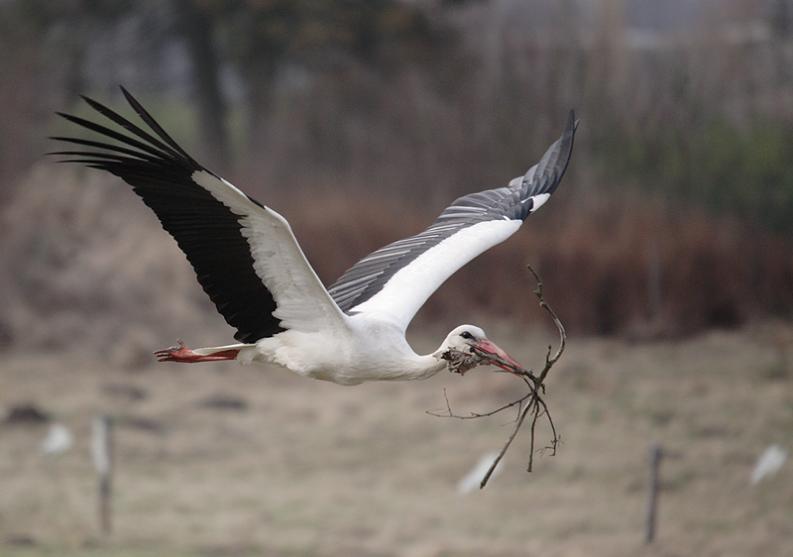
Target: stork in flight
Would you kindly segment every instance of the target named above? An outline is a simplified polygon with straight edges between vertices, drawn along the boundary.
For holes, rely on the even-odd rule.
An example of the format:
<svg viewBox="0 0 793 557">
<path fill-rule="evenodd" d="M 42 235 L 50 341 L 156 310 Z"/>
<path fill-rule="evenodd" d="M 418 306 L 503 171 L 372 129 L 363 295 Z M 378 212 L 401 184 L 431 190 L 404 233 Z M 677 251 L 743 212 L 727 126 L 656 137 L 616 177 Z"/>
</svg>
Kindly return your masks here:
<svg viewBox="0 0 793 557">
<path fill-rule="evenodd" d="M 92 108 L 127 133 L 76 116 L 60 113 L 62 117 L 99 135 L 100 140 L 69 137 L 51 138 L 77 145 L 80 149 L 50 153 L 67 157 L 61 160 L 107 171 L 123 179 L 152 210 L 183 251 L 196 272 L 197 279 L 226 321 L 238 331 L 234 336 L 240 343 L 192 350 L 182 345 L 156 352 L 157 360 L 188 363 L 224 360 L 277 364 L 304 376 L 350 385 L 372 380 L 407 380 L 427 378 L 450 366 L 444 357 L 450 350 L 493 357 L 518 365 L 509 355 L 486 337 L 482 328 L 464 324 L 451 331 L 435 352 L 418 356 L 404 338 L 409 322 L 432 293 L 449 277 L 470 260 L 514 234 L 526 218 L 544 204 L 560 183 L 571 155 L 577 122 L 572 110 L 561 137 L 550 146 L 537 164 L 505 186 L 459 197 L 424 231 L 376 250 L 354 265 L 326 289 L 305 257 L 286 219 L 198 163 L 182 149 L 123 86 L 123 95 L 148 129 L 142 128 L 102 104 L 83 96 Z"/>
</svg>

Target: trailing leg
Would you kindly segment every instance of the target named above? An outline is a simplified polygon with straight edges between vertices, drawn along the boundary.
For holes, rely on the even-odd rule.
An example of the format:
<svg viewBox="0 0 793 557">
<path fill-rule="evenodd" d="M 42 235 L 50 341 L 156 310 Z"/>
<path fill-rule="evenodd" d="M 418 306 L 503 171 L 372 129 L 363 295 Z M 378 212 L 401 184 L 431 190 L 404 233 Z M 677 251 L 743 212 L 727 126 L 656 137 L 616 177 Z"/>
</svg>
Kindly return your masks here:
<svg viewBox="0 0 793 557">
<path fill-rule="evenodd" d="M 166 349 L 160 350 L 154 353 L 158 361 L 163 362 L 193 363 L 214 361 L 235 360 L 241 349 L 249 345 L 241 344 L 217 347 L 202 348 L 193 350 L 188 348 L 180 339 L 177 345 Z"/>
</svg>

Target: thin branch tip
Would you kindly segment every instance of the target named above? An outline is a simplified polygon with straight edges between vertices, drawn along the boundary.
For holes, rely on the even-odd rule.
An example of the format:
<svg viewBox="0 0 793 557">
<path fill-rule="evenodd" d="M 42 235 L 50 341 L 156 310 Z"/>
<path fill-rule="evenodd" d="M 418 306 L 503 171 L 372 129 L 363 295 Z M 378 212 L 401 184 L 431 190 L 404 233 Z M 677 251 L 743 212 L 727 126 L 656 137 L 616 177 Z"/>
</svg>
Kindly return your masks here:
<svg viewBox="0 0 793 557">
<path fill-rule="evenodd" d="M 443 393 L 447 408 L 447 414 L 427 412 L 436 417 L 463 419 L 474 419 L 490 417 L 517 405 L 518 412 L 512 431 L 480 483 L 480 489 L 484 489 L 522 427 L 528 415 L 532 414 L 530 429 L 530 448 L 527 466 L 527 471 L 532 473 L 535 450 L 535 433 L 537 422 L 541 417 L 545 417 L 551 434 L 550 444 L 538 451 L 551 450 L 551 456 L 555 456 L 561 440 L 547 404 L 542 395 L 546 394 L 545 380 L 553 366 L 558 362 L 564 352 L 566 345 L 566 333 L 565 328 L 553 309 L 545 302 L 543 290 L 543 283 L 540 276 L 531 265 L 526 265 L 536 283 L 534 291 L 539 306 L 548 313 L 559 334 L 559 345 L 557 351 L 553 353 L 553 345 L 548 345 L 543 368 L 537 376 L 531 369 L 522 368 L 491 354 L 475 354 L 482 358 L 482 363 L 494 364 L 520 378 L 528 388 L 528 392 L 518 399 L 487 412 L 471 412 L 467 415 L 454 414 L 445 387 Z M 455 354 L 450 354 L 450 358 L 454 358 Z"/>
</svg>

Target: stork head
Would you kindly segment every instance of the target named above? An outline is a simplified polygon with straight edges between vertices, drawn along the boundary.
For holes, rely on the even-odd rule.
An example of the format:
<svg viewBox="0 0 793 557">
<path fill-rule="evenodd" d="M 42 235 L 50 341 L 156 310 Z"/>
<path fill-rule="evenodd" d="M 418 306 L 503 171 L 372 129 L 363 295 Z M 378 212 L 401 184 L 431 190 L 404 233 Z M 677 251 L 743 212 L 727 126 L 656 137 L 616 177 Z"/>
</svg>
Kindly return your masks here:
<svg viewBox="0 0 793 557">
<path fill-rule="evenodd" d="M 521 368 L 522 366 L 500 347 L 488 339 L 484 331 L 479 327 L 472 325 L 461 325 L 451 331 L 435 354 L 442 359 L 447 360 L 449 369 L 451 371 L 463 374 L 467 371 L 479 365 L 486 365 L 491 364 L 499 367 L 507 371 L 514 371 L 503 364 L 506 363 Z"/>
</svg>

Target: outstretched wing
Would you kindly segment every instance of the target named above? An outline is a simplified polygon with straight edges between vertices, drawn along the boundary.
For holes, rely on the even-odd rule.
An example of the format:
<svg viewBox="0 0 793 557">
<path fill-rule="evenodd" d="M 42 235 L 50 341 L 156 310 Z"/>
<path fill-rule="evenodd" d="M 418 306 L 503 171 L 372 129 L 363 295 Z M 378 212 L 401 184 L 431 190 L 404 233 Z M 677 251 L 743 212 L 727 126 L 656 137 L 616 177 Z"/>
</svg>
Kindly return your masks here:
<svg viewBox="0 0 793 557">
<path fill-rule="evenodd" d="M 65 156 L 62 162 L 80 163 L 115 174 L 132 186 L 133 190 L 155 213 L 164 227 L 174 238 L 195 270 L 198 281 L 227 322 L 238 331 L 234 337 L 242 342 L 251 343 L 287 329 L 314 330 L 325 327 L 343 326 L 347 319 L 330 296 L 307 261 L 286 220 L 279 214 L 249 197 L 225 180 L 204 168 L 182 149 L 123 87 L 124 97 L 148 127 L 146 131 L 100 103 L 84 98 L 93 109 L 128 132 L 124 133 L 75 116 L 59 113 L 63 117 L 73 123 L 99 134 L 102 141 L 69 137 L 51 138 L 81 146 L 81 150 L 61 151 L 50 154 Z"/>
<path fill-rule="evenodd" d="M 491 247 L 503 241 L 516 232 L 527 217 L 545 203 L 561 181 L 571 156 L 577 122 L 571 110 L 565 129 L 560 138 L 549 147 L 539 162 L 528 170 L 524 176 L 513 179 L 507 186 L 466 195 L 454 201 L 429 228 L 417 235 L 395 242 L 368 255 L 343 274 L 329 289 L 330 294 L 342 310 L 349 314 L 365 312 L 375 314 L 406 329 L 414 315 L 437 288 L 462 266 Z"/>
</svg>

